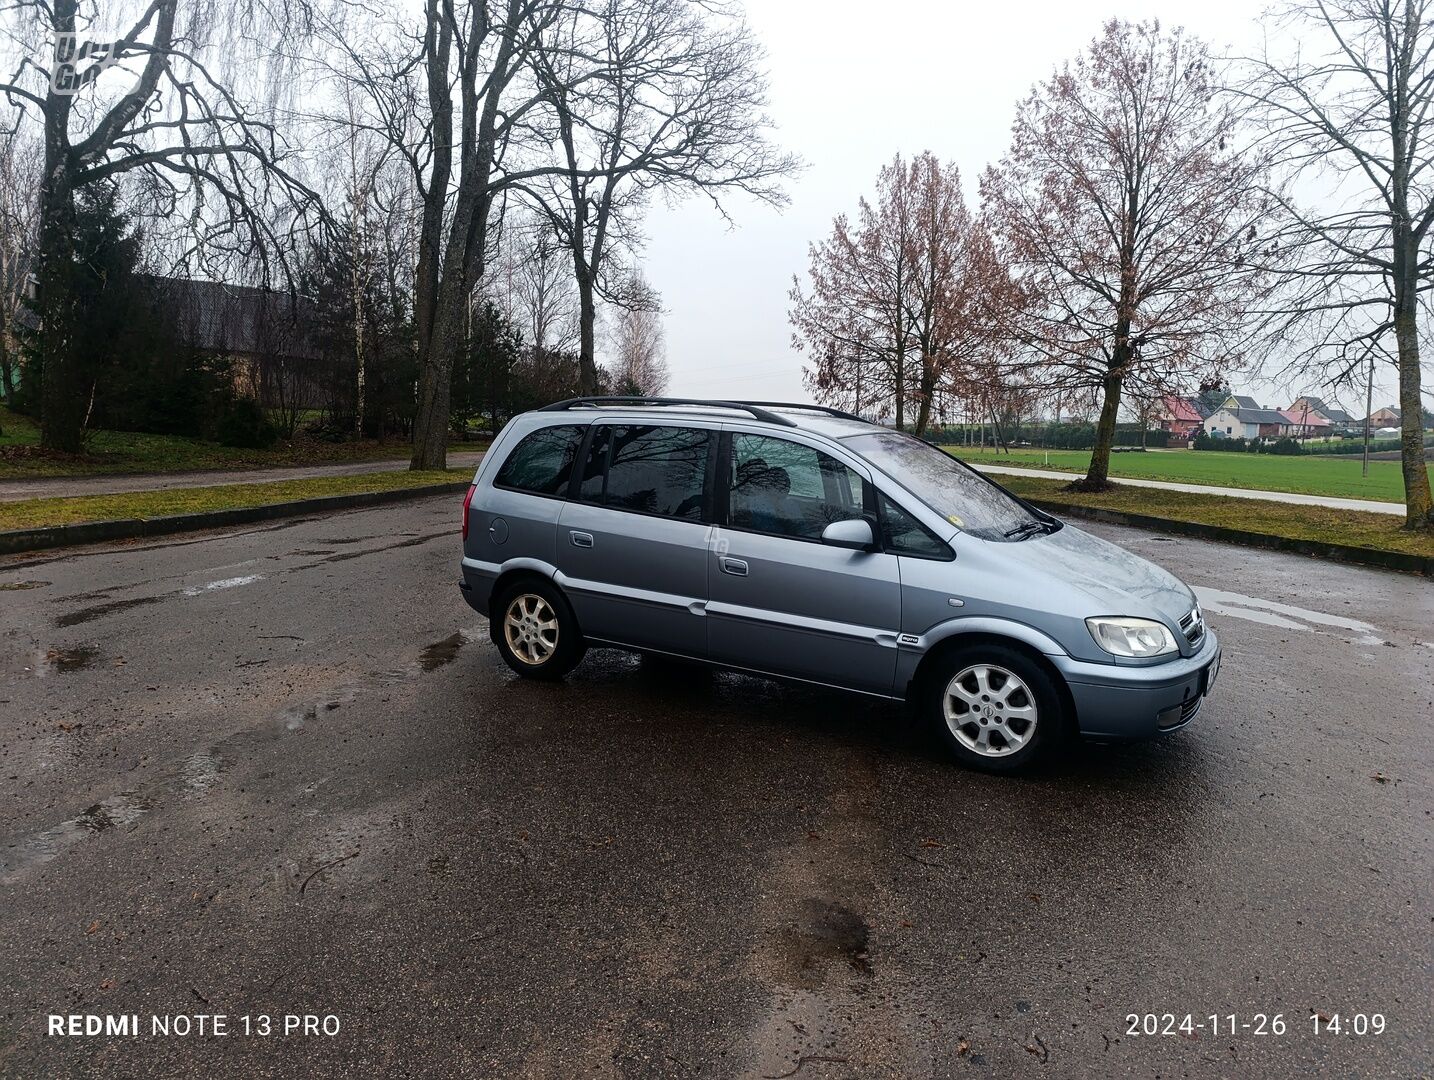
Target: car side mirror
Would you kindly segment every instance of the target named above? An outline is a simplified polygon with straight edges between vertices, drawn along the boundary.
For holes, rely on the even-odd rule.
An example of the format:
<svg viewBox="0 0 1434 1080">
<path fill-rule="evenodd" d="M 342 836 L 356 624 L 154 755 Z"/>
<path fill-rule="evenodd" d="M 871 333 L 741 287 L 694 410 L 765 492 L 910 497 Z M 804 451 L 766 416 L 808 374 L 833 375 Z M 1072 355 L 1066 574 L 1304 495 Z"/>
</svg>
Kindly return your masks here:
<svg viewBox="0 0 1434 1080">
<path fill-rule="evenodd" d="M 821 536 L 822 543 L 829 546 L 864 551 L 874 550 L 876 546 L 875 535 L 871 523 L 862 517 L 833 522 L 826 527 Z"/>
</svg>

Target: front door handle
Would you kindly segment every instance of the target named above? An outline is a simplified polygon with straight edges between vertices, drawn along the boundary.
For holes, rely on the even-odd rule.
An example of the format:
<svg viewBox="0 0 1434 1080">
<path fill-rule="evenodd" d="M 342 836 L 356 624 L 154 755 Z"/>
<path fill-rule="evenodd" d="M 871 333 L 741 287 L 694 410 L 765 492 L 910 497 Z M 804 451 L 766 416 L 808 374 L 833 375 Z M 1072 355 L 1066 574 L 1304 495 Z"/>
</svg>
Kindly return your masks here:
<svg viewBox="0 0 1434 1080">
<path fill-rule="evenodd" d="M 746 561 L 729 557 L 719 557 L 719 568 L 724 572 L 736 576 L 748 576 L 748 565 Z"/>
<path fill-rule="evenodd" d="M 571 531 L 570 534 L 571 543 L 576 547 L 583 548 L 592 548 L 594 545 L 594 540 L 592 534 L 578 531 Z"/>
</svg>

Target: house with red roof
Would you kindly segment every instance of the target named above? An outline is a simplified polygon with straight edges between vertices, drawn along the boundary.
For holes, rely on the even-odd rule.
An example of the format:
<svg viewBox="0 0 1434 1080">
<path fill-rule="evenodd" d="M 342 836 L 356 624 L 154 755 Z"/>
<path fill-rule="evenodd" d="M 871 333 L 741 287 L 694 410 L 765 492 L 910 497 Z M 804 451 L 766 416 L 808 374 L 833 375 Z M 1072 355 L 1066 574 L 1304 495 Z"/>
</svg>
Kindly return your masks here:
<svg viewBox="0 0 1434 1080">
<path fill-rule="evenodd" d="M 1290 433 L 1295 438 L 1325 437 L 1330 434 L 1333 425 L 1325 416 L 1306 408 L 1297 409 L 1293 407 L 1278 411 L 1289 420 L 1292 426 Z"/>
<path fill-rule="evenodd" d="M 1169 432 L 1177 438 L 1190 439 L 1201 426 L 1205 417 L 1190 399 L 1167 394 L 1162 400 L 1162 408 L 1160 413 L 1156 415 L 1155 420 L 1159 428 Z"/>
</svg>

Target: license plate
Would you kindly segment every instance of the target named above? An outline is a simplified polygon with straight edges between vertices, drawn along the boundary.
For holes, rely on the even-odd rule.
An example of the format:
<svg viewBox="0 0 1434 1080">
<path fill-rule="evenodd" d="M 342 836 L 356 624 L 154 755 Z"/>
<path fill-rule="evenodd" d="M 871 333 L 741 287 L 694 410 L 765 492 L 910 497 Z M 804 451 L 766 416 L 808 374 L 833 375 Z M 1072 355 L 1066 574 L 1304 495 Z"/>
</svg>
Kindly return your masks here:
<svg viewBox="0 0 1434 1080">
<path fill-rule="evenodd" d="M 1206 668 L 1204 672 L 1203 687 L 1203 693 L 1208 694 L 1214 685 L 1220 669 L 1221 657 L 1218 653 L 1215 658 Z"/>
</svg>

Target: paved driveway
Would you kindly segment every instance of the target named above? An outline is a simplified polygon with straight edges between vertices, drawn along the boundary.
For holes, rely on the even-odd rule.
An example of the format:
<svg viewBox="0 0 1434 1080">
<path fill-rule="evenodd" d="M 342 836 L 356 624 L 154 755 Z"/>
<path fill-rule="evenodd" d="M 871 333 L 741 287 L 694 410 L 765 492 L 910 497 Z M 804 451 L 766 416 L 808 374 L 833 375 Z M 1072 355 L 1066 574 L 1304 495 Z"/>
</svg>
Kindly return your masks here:
<svg viewBox="0 0 1434 1080">
<path fill-rule="evenodd" d="M 895 706 L 596 653 L 562 686 L 512 678 L 455 590 L 457 503 L 441 499 L 241 531 L 0 562 L 0 1071 L 7 1075 L 798 1077 L 1421 1075 L 1431 1062 L 1431 714 L 1434 710 L 1434 587 L 1426 580 L 1114 528 L 1096 530 L 1176 569 L 1201 589 L 1227 652 L 1220 687 L 1194 726 L 1158 746 L 1078 749 L 1034 779 L 993 779 L 951 766 Z M 47 1015 L 136 1015 L 141 1037 L 47 1036 Z M 152 1036 L 153 1017 L 225 1015 L 226 1036 Z M 1171 1013 L 1208 1027 L 1169 1035 L 1130 1035 L 1127 1014 Z M 1311 1015 L 1341 1016 L 1343 1034 L 1313 1034 Z M 1383 1016 L 1382 1035 L 1354 1034 L 1355 1014 Z"/>
</svg>

